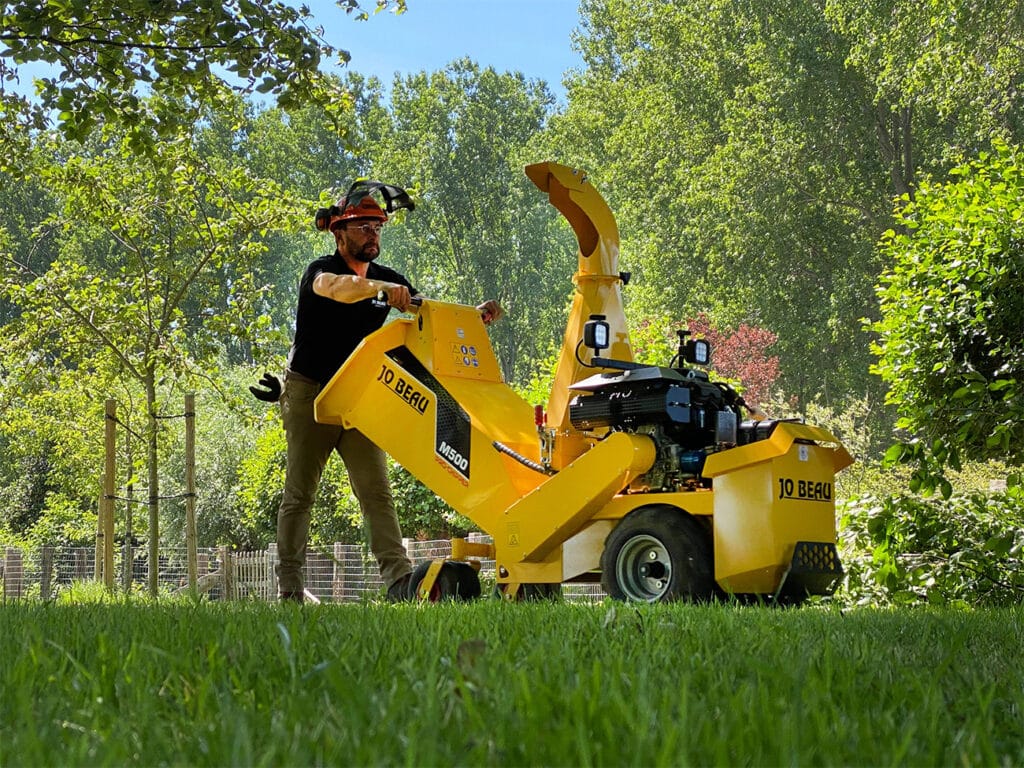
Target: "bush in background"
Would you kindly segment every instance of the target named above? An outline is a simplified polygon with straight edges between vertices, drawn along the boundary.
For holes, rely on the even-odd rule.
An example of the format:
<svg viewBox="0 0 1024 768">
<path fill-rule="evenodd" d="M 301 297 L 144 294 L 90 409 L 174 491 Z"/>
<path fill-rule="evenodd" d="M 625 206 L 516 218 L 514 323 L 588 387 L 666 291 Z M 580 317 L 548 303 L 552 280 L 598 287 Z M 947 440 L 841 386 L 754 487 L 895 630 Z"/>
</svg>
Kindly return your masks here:
<svg viewBox="0 0 1024 768">
<path fill-rule="evenodd" d="M 903 495 L 884 497 L 868 494 L 850 498 L 840 505 L 840 545 L 847 577 L 841 597 L 855 604 L 966 604 L 976 606 L 1005 605 L 1024 602 L 1024 487 L 1015 485 L 1000 493 L 971 492 L 952 496 L 949 500 Z"/>
</svg>

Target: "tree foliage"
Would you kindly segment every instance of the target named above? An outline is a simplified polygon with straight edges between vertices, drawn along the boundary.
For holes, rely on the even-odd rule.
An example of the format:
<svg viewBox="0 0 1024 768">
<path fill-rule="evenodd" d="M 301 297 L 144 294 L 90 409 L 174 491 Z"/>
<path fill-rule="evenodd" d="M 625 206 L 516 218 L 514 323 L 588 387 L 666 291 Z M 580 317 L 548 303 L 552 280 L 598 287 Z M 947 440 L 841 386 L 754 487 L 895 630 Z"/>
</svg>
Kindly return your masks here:
<svg viewBox="0 0 1024 768">
<path fill-rule="evenodd" d="M 901 494 L 883 498 L 867 494 L 847 500 L 841 512 L 843 559 L 848 573 L 842 596 L 853 602 L 874 604 L 1001 605 L 1019 604 L 1024 597 L 1024 495 L 1018 485 L 1001 494 L 975 493 L 955 496 L 944 502 Z"/>
<path fill-rule="evenodd" d="M 168 440 L 160 418 L 180 411 L 178 396 L 201 380 L 217 385 L 213 372 L 226 348 L 239 343 L 258 346 L 270 328 L 257 309 L 261 292 L 252 279 L 251 265 L 271 227 L 293 227 L 303 205 L 272 182 L 258 179 L 223 158 L 200 155 L 187 139 L 160 144 L 144 165 L 137 162 L 126 139 L 94 147 L 90 155 L 75 155 L 59 142 L 38 153 L 35 172 L 54 193 L 56 208 L 39 212 L 34 241 L 53 244 L 53 260 L 33 260 L 33 248 L 0 253 L 3 280 L 0 291 L 13 310 L 0 344 L 5 370 L 0 394 L 6 403 L 1 426 L 7 434 L 20 436 L 19 449 L 29 457 L 50 443 L 65 470 L 79 464 L 61 486 L 83 511 L 92 506 L 99 492 L 96 456 L 101 454 L 103 400 L 109 396 L 118 402 L 118 417 L 128 433 L 145 437 L 134 456 L 147 471 L 151 542 L 156 541 L 160 482 L 159 464 Z M 132 460 L 123 478 L 132 477 Z"/>
<path fill-rule="evenodd" d="M 228 89 L 274 95 L 280 107 L 291 108 L 312 102 L 336 113 L 347 103 L 343 92 L 319 70 L 322 63 L 337 54 L 346 62 L 349 54 L 336 50 L 324 40 L 322 28 L 314 26 L 308 6 L 295 7 L 277 0 L 241 0 L 235 4 L 203 0 L 156 2 L 145 0 L 84 2 L 73 0 L 58 2 L 5 4 L 0 19 L 0 83 L 17 79 L 19 66 L 37 62 L 48 66 L 55 74 L 37 79 L 37 101 L 32 104 L 0 87 L 0 100 L 9 114 L 30 112 L 37 128 L 45 123 L 47 114 L 56 110 L 61 131 L 69 138 L 84 139 L 95 126 L 131 127 L 130 139 L 134 148 L 151 147 L 155 135 L 167 136 L 196 118 L 198 106 L 218 101 Z M 366 17 L 357 0 L 343 0 L 337 4 L 348 13 Z M 377 0 L 376 7 L 404 10 L 406 0 Z M 146 93 L 160 98 L 143 99 Z"/>
<path fill-rule="evenodd" d="M 898 229 L 888 230 L 879 246 L 888 263 L 879 288 L 881 319 L 870 327 L 879 335 L 873 348 L 879 358 L 874 370 L 889 384 L 888 400 L 901 412 L 899 425 L 919 440 L 893 448 L 892 457 L 918 460 L 931 467 L 949 464 L 956 468 L 962 456 L 974 459 L 1002 458 L 1017 464 L 1024 460 L 1024 250 L 1024 171 L 1021 150 L 997 142 L 993 151 L 981 153 L 978 159 L 952 170 L 949 181 L 922 181 L 913 202 L 907 202 L 898 212 Z M 916 482 L 934 486 L 925 473 Z M 939 484 L 947 494 L 949 484 Z"/>
<path fill-rule="evenodd" d="M 552 121 L 552 142 L 606 190 L 620 221 L 625 267 L 635 274 L 627 293 L 633 318 L 662 313 L 679 318 L 703 310 L 723 325 L 755 324 L 777 333 L 782 387 L 803 405 L 817 398 L 828 406 L 878 388 L 868 374 L 868 339 L 858 319 L 875 313 L 874 285 L 882 266 L 873 244 L 891 224 L 893 196 L 912 192 L 921 173 L 946 171 L 957 152 L 981 146 L 995 132 L 1014 137 L 1020 131 L 1016 83 L 1024 61 L 1024 22 L 1016 8 L 994 3 L 888 1 L 868 4 L 833 0 L 702 2 L 695 0 L 587 0 L 581 5 L 582 31 L 577 40 L 586 68 L 569 79 L 569 107 Z"/>
<path fill-rule="evenodd" d="M 508 377 L 529 375 L 530 364 L 553 336 L 560 335 L 576 252 L 568 228 L 559 223 L 560 215 L 524 175 L 523 167 L 538 158 L 529 158 L 523 150 L 543 127 L 552 99 L 545 86 L 515 73 L 501 73 L 463 59 L 438 72 L 398 78 L 393 85 L 387 123 L 372 154 L 374 176 L 414 188 L 418 207 L 385 235 L 383 260 L 400 264 L 424 295 L 471 304 L 490 298 L 500 300 L 508 315 L 491 331 L 505 373 Z"/>
<path fill-rule="evenodd" d="M 1020 42 L 1024 21 L 1019 5 L 998 0 L 931 0 L 927 3 L 898 0 L 866 3 L 855 0 L 825 0 L 825 16 L 849 45 L 848 66 L 864 75 L 873 87 L 873 102 L 887 114 L 912 130 L 901 139 L 898 132 L 880 136 L 880 147 L 902 150 L 891 155 L 893 173 L 903 173 L 899 166 L 912 168 L 939 150 L 954 163 L 963 149 L 985 145 L 991 136 L 1020 136 L 1023 124 L 1019 101 L 1022 81 L 1022 52 Z M 924 142 L 913 133 L 925 129 Z M 933 120 L 921 121 L 922 114 L 935 116 Z"/>
</svg>

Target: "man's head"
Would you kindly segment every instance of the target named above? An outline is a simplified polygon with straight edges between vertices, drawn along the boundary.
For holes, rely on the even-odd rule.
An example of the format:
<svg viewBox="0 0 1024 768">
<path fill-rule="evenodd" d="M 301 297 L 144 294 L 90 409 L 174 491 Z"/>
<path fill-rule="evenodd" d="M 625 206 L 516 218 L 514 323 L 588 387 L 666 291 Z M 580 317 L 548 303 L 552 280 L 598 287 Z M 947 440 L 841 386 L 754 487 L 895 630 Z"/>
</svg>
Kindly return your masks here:
<svg viewBox="0 0 1024 768">
<path fill-rule="evenodd" d="M 371 262 L 379 256 L 380 248 L 380 230 L 389 217 L 372 197 L 367 196 L 350 203 L 344 197 L 330 211 L 328 228 L 334 235 L 340 253 L 347 254 L 360 261 Z"/>
<path fill-rule="evenodd" d="M 340 253 L 364 262 L 373 261 L 379 254 L 379 240 L 380 228 L 388 219 L 388 214 L 401 209 L 414 210 L 415 205 L 406 191 L 399 187 L 373 180 L 361 179 L 353 183 L 346 194 L 333 207 L 317 209 L 315 216 L 315 227 L 321 231 L 331 231 L 334 235 Z M 384 200 L 386 211 L 374 200 L 373 194 L 379 194 Z"/>
</svg>

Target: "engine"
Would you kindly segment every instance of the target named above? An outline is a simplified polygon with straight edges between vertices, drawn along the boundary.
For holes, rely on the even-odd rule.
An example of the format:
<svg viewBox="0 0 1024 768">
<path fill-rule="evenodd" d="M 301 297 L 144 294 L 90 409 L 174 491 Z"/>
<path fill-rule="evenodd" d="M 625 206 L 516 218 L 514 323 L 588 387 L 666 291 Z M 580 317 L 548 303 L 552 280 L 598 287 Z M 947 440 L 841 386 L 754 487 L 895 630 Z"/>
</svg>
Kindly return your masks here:
<svg viewBox="0 0 1024 768">
<path fill-rule="evenodd" d="M 630 491 L 667 491 L 710 487 L 710 480 L 701 476 L 707 454 L 768 438 L 776 421 L 742 421 L 743 399 L 728 385 L 712 382 L 704 371 L 624 364 L 621 372 L 597 374 L 570 387 L 580 393 L 569 404 L 569 419 L 576 429 L 590 431 L 603 429 L 649 435 L 657 447 L 657 458 L 650 470 L 630 485 Z"/>
</svg>

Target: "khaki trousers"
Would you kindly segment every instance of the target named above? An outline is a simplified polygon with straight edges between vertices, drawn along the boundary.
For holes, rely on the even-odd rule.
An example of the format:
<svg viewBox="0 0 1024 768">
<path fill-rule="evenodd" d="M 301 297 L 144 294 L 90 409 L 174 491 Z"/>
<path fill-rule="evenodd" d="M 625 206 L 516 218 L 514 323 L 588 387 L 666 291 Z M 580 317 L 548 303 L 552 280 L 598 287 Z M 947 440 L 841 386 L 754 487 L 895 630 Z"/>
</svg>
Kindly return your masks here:
<svg viewBox="0 0 1024 768">
<path fill-rule="evenodd" d="M 370 550 L 376 558 L 384 583 L 389 585 L 411 571 L 412 567 L 404 547 L 388 479 L 385 454 L 357 430 L 316 423 L 314 416 L 314 401 L 319 389 L 317 383 L 291 375 L 286 377 L 281 399 L 282 416 L 287 442 L 287 463 L 284 493 L 278 512 L 277 539 L 279 562 L 276 568 L 280 592 L 300 591 L 304 588 L 302 575 L 310 521 L 310 512 L 323 471 L 332 451 L 337 451 L 345 464 L 351 485 L 367 525 Z"/>
</svg>

